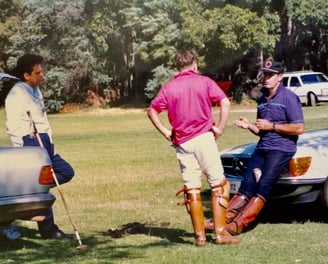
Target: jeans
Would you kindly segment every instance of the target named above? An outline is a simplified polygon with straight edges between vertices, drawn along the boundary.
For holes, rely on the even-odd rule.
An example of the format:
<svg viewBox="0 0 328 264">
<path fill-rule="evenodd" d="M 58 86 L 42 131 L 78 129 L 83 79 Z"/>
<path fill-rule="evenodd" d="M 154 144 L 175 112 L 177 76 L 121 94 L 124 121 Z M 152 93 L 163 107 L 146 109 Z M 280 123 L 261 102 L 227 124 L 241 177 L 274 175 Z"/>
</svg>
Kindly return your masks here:
<svg viewBox="0 0 328 264">
<path fill-rule="evenodd" d="M 257 194 L 261 195 L 262 197 L 266 199 L 268 198 L 273 187 L 281 173 L 284 167 L 287 166 L 291 158 L 294 156 L 295 152 L 284 152 L 277 150 L 264 150 L 256 149 L 253 154 L 248 164 L 244 180 L 243 180 L 239 189 L 239 192 L 245 195 L 250 198 Z M 254 168 L 260 168 L 262 172 L 262 176 L 258 182 L 256 182 L 253 172 Z"/>
<path fill-rule="evenodd" d="M 43 144 L 47 151 L 51 160 L 53 169 L 55 173 L 59 183 L 62 184 L 67 182 L 71 180 L 74 175 L 74 171 L 70 164 L 63 159 L 61 157 L 59 154 L 54 154 L 54 144 L 51 143 L 48 135 L 44 133 L 41 133 L 40 136 L 41 139 Z M 23 138 L 24 146 L 40 146 L 38 141 L 36 137 L 32 138 L 28 136 L 24 136 Z M 54 183 L 53 188 L 55 185 Z"/>
<path fill-rule="evenodd" d="M 40 137 L 45 148 L 46 148 L 52 163 L 52 167 L 58 180 L 59 184 L 65 183 L 71 180 L 74 175 L 74 171 L 70 164 L 63 159 L 61 157 L 59 154 L 54 154 L 54 145 L 50 142 L 50 138 L 47 134 L 41 133 Z M 41 235 L 48 232 L 52 232 L 58 230 L 58 227 L 54 223 L 54 219 L 53 212 L 52 208 L 47 208 L 43 214 L 45 217 L 44 221 L 38 222 L 38 227 Z M 28 136 L 23 137 L 24 146 L 40 146 L 38 141 L 36 137 L 32 138 Z M 56 186 L 55 182 L 52 187 Z"/>
</svg>

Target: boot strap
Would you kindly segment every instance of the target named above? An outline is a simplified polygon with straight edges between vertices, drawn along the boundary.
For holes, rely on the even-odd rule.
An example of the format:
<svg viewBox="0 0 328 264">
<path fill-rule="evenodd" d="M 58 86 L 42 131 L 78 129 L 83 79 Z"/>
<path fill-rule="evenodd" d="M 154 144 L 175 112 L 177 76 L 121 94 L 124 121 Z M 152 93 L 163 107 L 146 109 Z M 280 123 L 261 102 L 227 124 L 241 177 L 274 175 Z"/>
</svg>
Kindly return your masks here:
<svg viewBox="0 0 328 264">
<path fill-rule="evenodd" d="M 225 208 L 229 207 L 228 206 L 230 195 L 230 187 L 229 182 L 225 179 L 223 180 L 221 184 L 216 185 L 212 187 L 212 197 L 217 197 L 219 201 L 219 204 Z"/>
<path fill-rule="evenodd" d="M 192 200 L 188 199 L 187 194 L 196 194 L 200 193 L 201 188 L 189 188 L 189 189 L 185 187 L 183 189 L 179 190 L 176 194 L 176 196 L 178 196 L 182 193 L 184 193 L 184 201 L 182 202 L 177 203 L 177 205 L 181 206 L 185 206 L 187 207 L 187 211 L 189 211 L 188 209 L 188 205 L 189 205 L 191 201 Z"/>
</svg>

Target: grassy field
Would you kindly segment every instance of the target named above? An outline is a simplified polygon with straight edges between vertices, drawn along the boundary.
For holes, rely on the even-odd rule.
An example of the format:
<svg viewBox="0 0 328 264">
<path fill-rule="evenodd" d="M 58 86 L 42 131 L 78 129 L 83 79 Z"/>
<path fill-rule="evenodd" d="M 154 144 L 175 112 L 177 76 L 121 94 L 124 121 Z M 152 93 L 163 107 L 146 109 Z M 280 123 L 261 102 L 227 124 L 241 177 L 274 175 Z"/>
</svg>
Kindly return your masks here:
<svg viewBox="0 0 328 264">
<path fill-rule="evenodd" d="M 145 110 L 112 109 L 101 109 L 70 114 L 49 116 L 53 129 L 57 152 L 72 164 L 77 174 L 72 181 L 62 187 L 74 221 L 78 228 L 83 242 L 89 246 L 85 251 L 76 251 L 77 241 L 63 241 L 41 240 L 37 231 L 37 223 L 25 221 L 16 221 L 23 236 L 18 240 L 10 242 L 0 237 L 0 263 L 166 263 L 247 263 L 252 264 L 279 263 L 328 263 L 328 225 L 314 216 L 301 221 L 295 218 L 290 220 L 261 221 L 253 230 L 240 235 L 241 244 L 230 246 L 219 246 L 212 243 L 210 238 L 212 234 L 208 233 L 208 244 L 202 248 L 194 247 L 191 221 L 184 207 L 177 206 L 177 202 L 182 201 L 182 197 L 175 197 L 175 192 L 183 188 L 174 151 L 153 127 L 146 116 Z M 232 121 L 242 115 L 251 119 L 255 119 L 255 112 L 239 107 L 234 107 L 225 134 L 217 141 L 221 150 L 231 146 L 257 140 L 251 133 L 232 127 Z M 328 127 L 328 104 L 312 108 L 304 108 L 307 129 L 322 128 Z M 54 207 L 56 222 L 66 233 L 74 233 L 57 190 L 51 190 L 58 197 Z M 10 146 L 5 130 L 5 118 L 4 111 L 0 109 L 0 146 Z M 210 209 L 206 207 L 206 216 L 210 216 Z M 205 180 L 203 188 L 209 188 Z M 318 216 L 324 213 L 317 211 Z"/>
</svg>

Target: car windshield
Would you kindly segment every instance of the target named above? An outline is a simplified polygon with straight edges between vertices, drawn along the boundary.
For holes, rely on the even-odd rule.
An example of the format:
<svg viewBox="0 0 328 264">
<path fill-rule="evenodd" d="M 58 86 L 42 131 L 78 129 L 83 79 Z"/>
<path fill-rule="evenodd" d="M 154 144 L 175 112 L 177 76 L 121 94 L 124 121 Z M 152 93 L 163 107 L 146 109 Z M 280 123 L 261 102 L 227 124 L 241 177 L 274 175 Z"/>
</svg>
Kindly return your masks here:
<svg viewBox="0 0 328 264">
<path fill-rule="evenodd" d="M 307 74 L 309 75 L 305 75 L 301 76 L 302 81 L 304 84 L 308 84 L 322 82 L 326 82 L 328 81 L 327 77 L 322 74 Z"/>
</svg>

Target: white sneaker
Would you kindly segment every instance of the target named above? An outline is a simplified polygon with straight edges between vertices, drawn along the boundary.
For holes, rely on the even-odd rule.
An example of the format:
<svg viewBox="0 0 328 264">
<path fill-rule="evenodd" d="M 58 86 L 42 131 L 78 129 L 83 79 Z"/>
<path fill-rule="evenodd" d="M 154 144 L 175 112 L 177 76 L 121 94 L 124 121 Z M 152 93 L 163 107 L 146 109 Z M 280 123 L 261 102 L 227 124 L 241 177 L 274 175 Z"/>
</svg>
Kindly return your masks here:
<svg viewBox="0 0 328 264">
<path fill-rule="evenodd" d="M 9 227 L 2 230 L 2 234 L 8 239 L 10 240 L 14 240 L 18 239 L 21 235 L 17 229 L 16 227 L 12 226 Z"/>
</svg>

